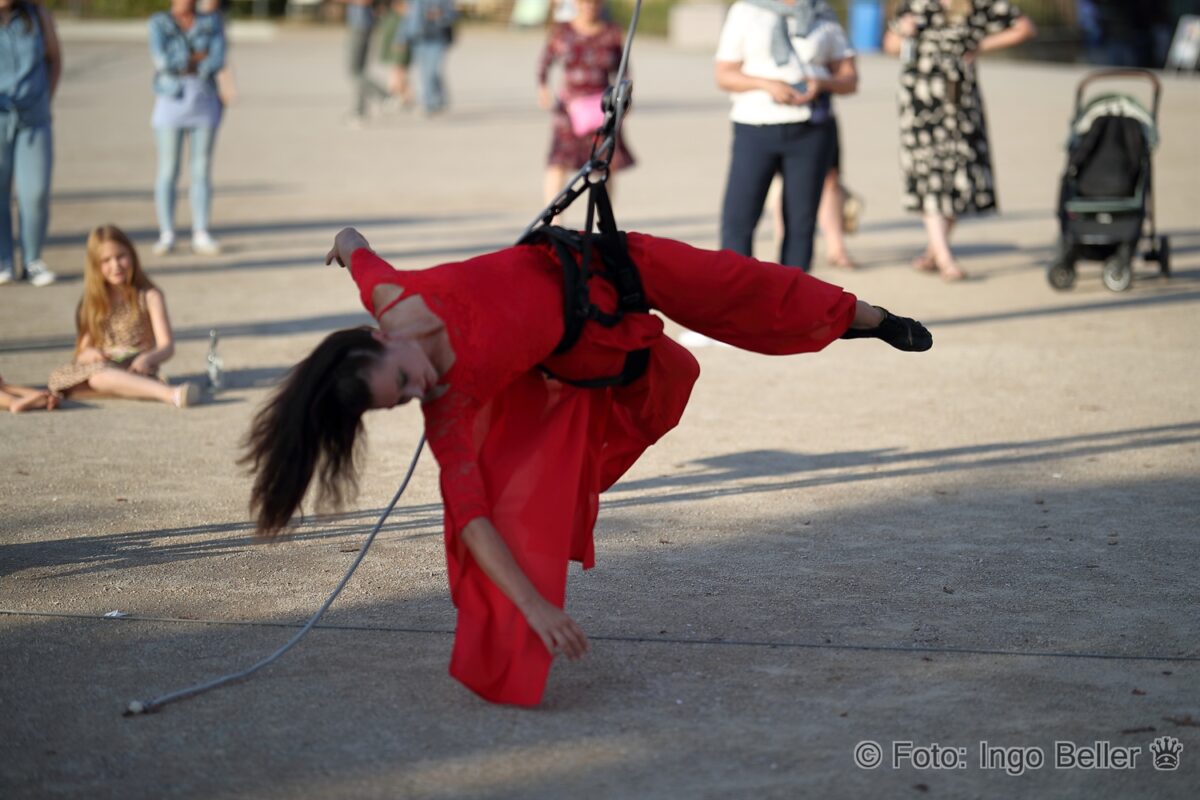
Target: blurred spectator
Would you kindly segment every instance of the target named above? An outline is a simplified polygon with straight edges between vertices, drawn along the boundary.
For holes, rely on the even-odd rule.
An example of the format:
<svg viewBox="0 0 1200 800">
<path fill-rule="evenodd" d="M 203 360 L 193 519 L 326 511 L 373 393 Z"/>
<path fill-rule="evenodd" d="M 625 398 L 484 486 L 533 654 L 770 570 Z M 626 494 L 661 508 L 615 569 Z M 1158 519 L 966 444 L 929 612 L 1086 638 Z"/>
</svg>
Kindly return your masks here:
<svg viewBox="0 0 1200 800">
<path fill-rule="evenodd" d="M 47 231 L 53 156 L 51 102 L 62 71 L 61 52 L 52 16 L 42 5 L 21 0 L 0 0 L 0 105 L 0 285 L 22 278 L 16 270 L 11 204 L 14 187 L 17 200 L 24 277 L 34 286 L 48 286 L 57 278 L 40 257 Z"/>
<path fill-rule="evenodd" d="M 156 97 L 152 117 L 158 153 L 155 201 L 160 235 L 152 250 L 160 256 L 173 251 L 176 241 L 174 218 L 177 181 L 183 141 L 187 138 L 191 169 L 190 192 L 192 219 L 192 251 L 199 254 L 216 255 L 221 249 L 209 232 L 211 201 L 211 161 L 223 109 L 214 78 L 224 65 L 226 43 L 220 14 L 197 14 L 195 0 L 171 0 L 171 10 L 154 14 L 149 20 L 150 50 L 155 69 L 153 86 Z"/>
<path fill-rule="evenodd" d="M 134 246 L 125 233 L 115 226 L 103 225 L 93 230 L 88 238 L 83 294 L 76 312 L 77 342 L 73 362 L 55 370 L 48 381 L 50 391 L 60 396 L 84 391 L 114 397 L 157 400 L 180 408 L 195 404 L 200 396 L 199 384 L 187 383 L 171 386 L 158 377 L 159 366 L 173 356 L 175 348 L 164 295 L 143 272 Z"/>
<path fill-rule="evenodd" d="M 553 111 L 552 138 L 544 181 L 545 198 L 548 203 L 561 191 L 568 175 L 583 167 L 590 157 L 594 134 L 603 122 L 602 96 L 619 68 L 622 55 L 624 34 L 618 26 L 603 19 L 601 0 L 573 0 L 576 12 L 569 22 L 552 25 L 538 67 L 538 101 L 541 108 Z M 622 138 L 617 142 L 611 161 L 607 185 L 610 196 L 615 190 L 614 173 L 635 164 L 634 159 Z M 563 69 L 562 85 L 556 97 L 549 85 L 549 70 L 555 62 L 561 62 Z"/>
<path fill-rule="evenodd" d="M 348 33 L 347 44 L 347 54 L 349 70 L 354 86 L 354 105 L 348 123 L 353 127 L 360 127 L 366 120 L 369 102 L 373 100 L 384 100 L 389 93 L 369 76 L 368 61 L 371 37 L 376 21 L 373 0 L 336 0 L 346 5 L 345 19 Z"/>
<path fill-rule="evenodd" d="M 1100 55 L 1097 63 L 1106 65 L 1159 68 L 1163 67 L 1172 32 L 1172 16 L 1169 0 L 1091 0 L 1089 4 L 1093 6 L 1094 28 L 1098 34 L 1099 48 L 1090 52 Z M 1080 20 L 1082 26 L 1085 13 L 1081 11 Z"/>
<path fill-rule="evenodd" d="M 408 76 L 412 55 L 412 46 L 407 36 L 404 24 L 408 9 L 408 0 L 392 0 L 385 12 L 381 26 L 380 60 L 389 67 L 387 91 L 392 101 L 397 102 L 406 108 L 412 106 L 413 98 Z"/>
<path fill-rule="evenodd" d="M 928 237 L 926 251 L 912 263 L 917 270 L 938 273 L 947 281 L 966 278 L 950 249 L 949 238 L 958 217 L 997 210 L 997 206 L 984 108 L 977 80 L 976 59 L 980 53 L 1011 47 L 1036 36 L 1034 24 L 1007 0 L 907 0 L 901 2 L 884 38 L 884 51 L 902 58 L 899 100 L 901 155 L 906 209 L 922 214 Z"/>
<path fill-rule="evenodd" d="M 830 167 L 824 179 L 817 217 L 817 225 L 824 243 L 826 264 L 831 267 L 855 270 L 858 266 L 849 255 L 845 242 L 845 235 L 856 231 L 858 222 L 857 213 L 862 203 L 841 183 L 841 144 L 836 115 L 831 118 L 834 125 L 834 150 Z M 773 224 L 775 246 L 780 249 L 785 228 L 782 206 L 782 178 L 777 174 L 771 184 L 766 204 L 770 211 Z M 854 213 L 848 215 L 847 206 Z"/>
<path fill-rule="evenodd" d="M 773 176 L 782 174 L 784 232 L 779 262 L 806 270 L 811 268 L 814 235 L 822 189 L 834 152 L 836 132 L 832 117 L 831 94 L 850 94 L 857 90 L 857 74 L 852 52 L 837 18 L 824 0 L 741 0 L 729 8 L 716 53 L 715 77 L 718 87 L 732 94 L 733 147 L 722 210 L 721 247 L 745 255 L 752 255 L 753 236 Z"/>
<path fill-rule="evenodd" d="M 221 69 L 216 73 L 215 79 L 219 96 L 223 105 L 227 107 L 235 103 L 237 98 L 237 89 L 231 61 L 229 43 L 228 38 L 226 42 L 225 62 Z M 221 14 L 223 27 L 227 20 L 228 10 L 233 0 L 198 0 L 197 9 L 200 14 Z"/>
<path fill-rule="evenodd" d="M 447 105 L 447 96 L 443 76 L 443 68 L 446 51 L 453 42 L 457 13 L 453 0 L 409 0 L 409 10 L 406 22 L 406 34 L 413 48 L 412 57 L 416 61 L 420 74 L 422 106 L 426 114 L 441 113 Z"/>
</svg>

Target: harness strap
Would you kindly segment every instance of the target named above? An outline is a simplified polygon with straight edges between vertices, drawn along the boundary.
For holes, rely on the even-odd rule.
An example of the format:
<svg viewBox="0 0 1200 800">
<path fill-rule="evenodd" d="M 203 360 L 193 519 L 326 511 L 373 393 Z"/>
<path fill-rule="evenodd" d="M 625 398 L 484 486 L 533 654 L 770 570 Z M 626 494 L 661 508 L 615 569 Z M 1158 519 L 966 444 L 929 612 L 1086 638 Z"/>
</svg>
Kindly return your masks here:
<svg viewBox="0 0 1200 800">
<path fill-rule="evenodd" d="M 598 212 L 598 234 L 569 231 L 557 226 L 542 226 L 521 239 L 521 245 L 546 240 L 550 241 L 563 268 L 564 333 L 553 353 L 557 355 L 568 351 L 577 343 L 588 320 L 609 328 L 615 327 L 627 312 L 645 312 L 649 310 L 636 264 L 628 254 L 625 235 L 617 230 L 609 199 L 602 181 L 591 185 L 589 193 L 589 231 L 593 212 Z M 543 372 L 557 380 L 584 388 L 598 388 L 627 385 L 642 376 L 649 362 L 648 348 L 628 353 L 622 371 L 614 376 L 580 380 L 564 379 L 543 368 Z M 592 273 L 590 262 L 594 253 L 600 256 L 603 267 L 597 274 L 613 286 L 617 294 L 617 308 L 612 312 L 605 312 L 590 301 L 588 281 Z M 575 253 L 581 254 L 577 262 Z"/>
</svg>

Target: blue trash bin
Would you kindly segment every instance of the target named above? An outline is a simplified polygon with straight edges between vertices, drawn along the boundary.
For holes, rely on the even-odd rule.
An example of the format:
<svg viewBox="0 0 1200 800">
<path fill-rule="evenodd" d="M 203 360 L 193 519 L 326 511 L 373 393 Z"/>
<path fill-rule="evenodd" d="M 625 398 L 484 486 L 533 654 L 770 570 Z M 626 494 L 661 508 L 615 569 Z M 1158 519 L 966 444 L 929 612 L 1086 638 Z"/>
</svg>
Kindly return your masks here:
<svg viewBox="0 0 1200 800">
<path fill-rule="evenodd" d="M 877 52 L 881 49 L 883 26 L 883 9 L 881 0 L 851 0 L 849 7 L 849 37 L 852 48 L 859 54 Z"/>
</svg>

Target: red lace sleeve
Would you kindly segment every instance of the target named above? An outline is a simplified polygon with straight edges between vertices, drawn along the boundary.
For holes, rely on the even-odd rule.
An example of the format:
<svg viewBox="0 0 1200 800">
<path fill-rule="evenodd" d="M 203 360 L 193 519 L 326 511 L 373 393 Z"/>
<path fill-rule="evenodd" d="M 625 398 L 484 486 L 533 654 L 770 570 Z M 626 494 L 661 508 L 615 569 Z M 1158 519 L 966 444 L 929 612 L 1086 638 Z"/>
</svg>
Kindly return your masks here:
<svg viewBox="0 0 1200 800">
<path fill-rule="evenodd" d="M 465 396 L 451 389 L 445 396 L 423 406 L 427 439 L 440 468 L 440 486 L 447 515 L 447 536 L 453 538 L 468 523 L 477 517 L 491 517 L 491 506 L 477 457 L 477 449 L 473 429 L 474 418 L 478 412 L 478 405 Z"/>
<path fill-rule="evenodd" d="M 349 268 L 350 273 L 360 290 L 361 301 L 368 312 L 376 316 L 373 299 L 373 291 L 379 284 L 402 284 L 401 273 L 368 248 L 359 248 L 352 253 Z"/>
</svg>

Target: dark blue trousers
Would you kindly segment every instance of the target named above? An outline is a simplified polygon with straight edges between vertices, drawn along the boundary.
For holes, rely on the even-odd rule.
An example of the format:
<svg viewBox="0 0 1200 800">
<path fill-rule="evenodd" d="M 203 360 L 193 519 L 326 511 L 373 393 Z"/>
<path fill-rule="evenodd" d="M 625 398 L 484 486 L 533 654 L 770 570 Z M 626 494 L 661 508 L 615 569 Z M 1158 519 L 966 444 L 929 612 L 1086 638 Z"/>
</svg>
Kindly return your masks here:
<svg viewBox="0 0 1200 800">
<path fill-rule="evenodd" d="M 721 247 L 748 256 L 752 255 L 753 237 L 771 181 L 777 172 L 783 176 L 783 215 L 785 227 L 779 263 L 810 270 L 816 221 L 825 176 L 831 164 L 836 140 L 836 131 L 832 119 L 819 123 L 808 122 L 757 126 L 734 123 L 732 153 L 722 212 Z"/>
</svg>

